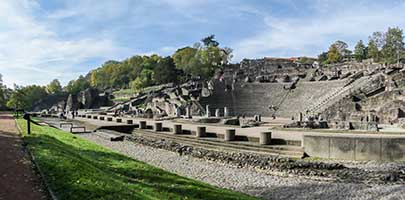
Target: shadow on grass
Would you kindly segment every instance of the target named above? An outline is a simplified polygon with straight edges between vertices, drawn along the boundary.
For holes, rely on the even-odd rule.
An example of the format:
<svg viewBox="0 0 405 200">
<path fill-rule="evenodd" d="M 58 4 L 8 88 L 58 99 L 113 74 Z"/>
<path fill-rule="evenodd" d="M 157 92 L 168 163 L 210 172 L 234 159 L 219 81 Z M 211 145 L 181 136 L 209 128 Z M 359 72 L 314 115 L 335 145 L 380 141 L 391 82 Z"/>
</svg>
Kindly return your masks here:
<svg viewBox="0 0 405 200">
<path fill-rule="evenodd" d="M 52 131 L 45 130 L 46 134 L 33 134 L 25 138 L 37 158 L 39 164 L 45 173 L 46 177 L 50 183 L 52 188 L 60 199 L 253 199 L 253 198 L 240 193 L 218 188 L 201 182 L 179 176 L 175 174 L 164 171 L 160 169 L 132 159 L 126 156 L 111 151 L 67 133 L 53 128 Z M 38 133 L 39 129 L 47 129 L 50 127 L 36 127 L 35 131 Z M 61 138 L 57 135 L 63 135 Z"/>
</svg>

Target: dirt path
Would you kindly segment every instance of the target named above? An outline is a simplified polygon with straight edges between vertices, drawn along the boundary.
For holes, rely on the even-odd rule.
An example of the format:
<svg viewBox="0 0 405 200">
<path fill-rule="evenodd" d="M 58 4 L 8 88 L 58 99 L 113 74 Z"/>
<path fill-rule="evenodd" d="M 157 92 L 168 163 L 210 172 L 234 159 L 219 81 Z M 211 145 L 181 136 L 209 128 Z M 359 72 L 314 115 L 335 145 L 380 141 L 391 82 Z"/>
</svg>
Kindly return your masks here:
<svg viewBox="0 0 405 200">
<path fill-rule="evenodd" d="M 0 200 L 27 200 L 48 199 L 45 191 L 38 176 L 35 172 L 31 161 L 28 154 L 23 149 L 23 143 L 21 138 L 18 134 L 18 131 L 16 127 L 15 122 L 11 115 L 7 113 L 0 113 Z"/>
</svg>

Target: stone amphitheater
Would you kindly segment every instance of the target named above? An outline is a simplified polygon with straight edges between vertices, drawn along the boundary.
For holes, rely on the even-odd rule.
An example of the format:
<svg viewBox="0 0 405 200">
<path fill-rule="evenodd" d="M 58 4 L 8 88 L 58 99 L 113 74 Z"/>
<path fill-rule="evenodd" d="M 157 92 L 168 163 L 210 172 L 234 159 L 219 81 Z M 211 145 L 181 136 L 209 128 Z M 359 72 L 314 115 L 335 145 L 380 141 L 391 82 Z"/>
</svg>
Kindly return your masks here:
<svg viewBox="0 0 405 200">
<path fill-rule="evenodd" d="M 241 168 L 263 170 L 266 174 L 303 177 L 325 181 L 368 184 L 405 184 L 405 168 L 401 163 L 405 158 L 405 86 L 405 71 L 402 65 L 386 65 L 367 62 L 349 62 L 326 66 L 319 66 L 315 60 L 309 59 L 304 63 L 298 59 L 264 58 L 262 59 L 246 59 L 237 64 L 230 65 L 217 72 L 211 80 L 192 80 L 181 85 L 168 84 L 148 93 L 134 94 L 129 101 L 110 103 L 108 94 L 98 95 L 96 91 L 86 91 L 76 97 L 71 95 L 65 100 L 58 99 L 52 106 L 36 105 L 37 114 L 49 125 L 78 134 L 85 132 L 85 137 L 107 145 L 112 141 L 124 141 L 173 152 L 181 156 L 190 156 L 194 158 L 212 161 Z M 373 169 L 369 168 L 370 162 L 378 162 L 383 164 L 373 164 Z M 128 152 L 116 145 L 117 150 Z M 267 198 L 272 196 L 251 194 Z M 101 142 L 99 137 L 107 140 Z M 391 163 L 388 168 L 386 163 Z"/>
</svg>

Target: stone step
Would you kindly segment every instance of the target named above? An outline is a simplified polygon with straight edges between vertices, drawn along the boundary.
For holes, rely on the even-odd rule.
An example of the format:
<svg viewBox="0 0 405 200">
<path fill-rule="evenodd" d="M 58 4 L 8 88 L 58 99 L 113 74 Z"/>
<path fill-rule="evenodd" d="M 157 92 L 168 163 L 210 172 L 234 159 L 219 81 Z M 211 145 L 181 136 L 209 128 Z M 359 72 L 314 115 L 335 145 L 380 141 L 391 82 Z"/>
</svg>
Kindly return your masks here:
<svg viewBox="0 0 405 200">
<path fill-rule="evenodd" d="M 193 146 L 200 146 L 205 148 L 209 148 L 213 150 L 219 150 L 217 149 L 236 151 L 243 151 L 248 152 L 261 153 L 275 155 L 279 155 L 298 158 L 303 156 L 303 148 L 299 146 L 281 145 L 254 145 L 250 143 L 246 142 L 225 142 L 221 140 L 217 139 L 209 138 L 201 138 L 197 139 L 192 136 L 182 135 L 170 135 L 167 133 L 159 133 L 148 131 L 142 131 L 136 130 L 135 133 L 143 136 L 155 139 L 166 139 L 174 141 L 179 143 L 192 145 Z"/>
</svg>

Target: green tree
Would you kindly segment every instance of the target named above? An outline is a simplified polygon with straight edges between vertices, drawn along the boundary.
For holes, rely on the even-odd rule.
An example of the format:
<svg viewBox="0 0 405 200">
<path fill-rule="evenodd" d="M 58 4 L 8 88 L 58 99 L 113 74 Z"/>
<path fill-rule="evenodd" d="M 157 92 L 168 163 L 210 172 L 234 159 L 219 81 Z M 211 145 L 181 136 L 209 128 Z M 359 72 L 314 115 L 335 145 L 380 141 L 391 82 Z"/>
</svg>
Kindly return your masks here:
<svg viewBox="0 0 405 200">
<path fill-rule="evenodd" d="M 351 54 L 351 53 L 352 52 L 347 49 L 348 47 L 347 43 L 344 42 L 340 40 L 337 41 L 332 44 L 332 46 L 336 46 L 335 47 L 341 56 L 347 56 Z"/>
<path fill-rule="evenodd" d="M 177 69 L 183 70 L 185 73 L 197 76 L 198 72 L 197 73 L 195 69 L 199 67 L 199 63 L 196 57 L 196 56 L 198 49 L 190 47 L 186 47 L 184 48 L 178 49 L 172 56 L 174 60 Z"/>
<path fill-rule="evenodd" d="M 131 83 L 131 87 L 133 90 L 138 92 L 142 90 L 147 87 L 152 86 L 154 83 L 154 78 L 153 80 L 154 74 L 154 73 L 152 70 L 148 69 L 143 69 L 141 73 L 139 77 L 138 77 L 133 81 Z"/>
<path fill-rule="evenodd" d="M 24 86 L 26 87 L 19 86 L 15 86 L 15 88 L 12 93 L 9 100 L 8 99 L 7 106 L 10 108 L 14 108 L 21 109 L 30 110 L 33 105 L 40 100 L 46 97 L 48 94 L 46 90 L 46 87 L 35 85 L 31 85 L 29 86 Z"/>
<path fill-rule="evenodd" d="M 79 92 L 87 89 L 90 88 L 90 83 L 85 77 L 81 75 L 77 80 L 75 80 L 69 81 L 69 82 L 65 88 L 66 92 L 70 93 L 71 94 L 75 94 L 79 93 Z"/>
<path fill-rule="evenodd" d="M 216 70 L 227 64 L 232 57 L 232 49 L 228 48 L 220 48 L 216 41 L 212 40 L 215 38 L 213 35 L 206 38 L 202 39 L 204 46 L 202 46 L 194 43 L 194 47 L 186 47 L 178 50 L 173 54 L 173 58 L 177 69 L 181 69 L 187 74 L 193 76 L 198 76 L 204 78 L 208 78 L 212 76 Z"/>
<path fill-rule="evenodd" d="M 318 62 L 321 64 L 327 64 L 328 62 L 328 52 L 324 52 L 319 55 L 318 56 Z"/>
<path fill-rule="evenodd" d="M 173 82 L 177 82 L 178 80 L 178 73 L 179 73 L 175 66 L 173 59 L 170 57 L 167 57 L 160 59 L 155 68 L 154 69 L 154 79 L 157 85 L 158 84 L 163 84 Z"/>
<path fill-rule="evenodd" d="M 354 51 L 354 55 L 357 61 L 362 61 L 362 60 L 367 58 L 366 46 L 364 45 L 362 40 L 360 40 L 356 45 Z"/>
<path fill-rule="evenodd" d="M 388 28 L 388 30 L 386 34 L 385 35 L 385 43 L 381 50 L 382 55 L 386 63 L 394 63 L 400 60 L 400 55 L 401 55 L 404 49 L 403 34 L 403 30 L 397 27 L 395 28 Z"/>
<path fill-rule="evenodd" d="M 374 61 L 377 62 L 379 61 L 379 52 L 376 42 L 372 39 L 370 37 L 368 44 L 367 50 L 367 54 L 369 58 L 373 58 Z"/>
<path fill-rule="evenodd" d="M 342 56 L 339 51 L 337 47 L 335 45 L 331 45 L 330 49 L 329 47 L 328 56 L 327 54 L 328 60 L 327 58 L 328 63 L 337 63 L 341 61 L 342 57 Z"/>
<path fill-rule="evenodd" d="M 215 47 L 219 46 L 219 44 L 215 39 L 215 35 L 212 35 L 208 36 L 202 39 L 201 42 L 207 47 Z"/>
<path fill-rule="evenodd" d="M 58 79 L 55 79 L 53 80 L 48 84 L 46 88 L 48 93 L 51 94 L 57 94 L 62 92 L 62 87 Z"/>
<path fill-rule="evenodd" d="M 3 84 L 2 75 L 1 73 L 0 75 L 0 109 L 2 110 L 6 108 L 7 107 L 6 104 L 9 98 L 10 94 L 10 90 Z"/>
</svg>

